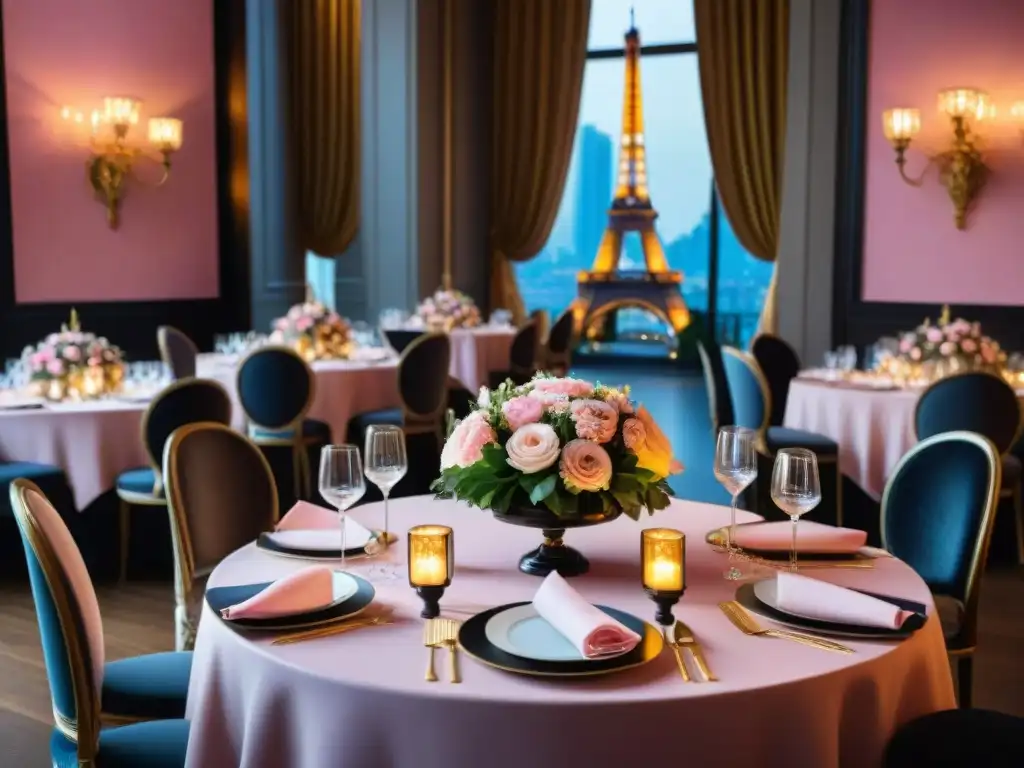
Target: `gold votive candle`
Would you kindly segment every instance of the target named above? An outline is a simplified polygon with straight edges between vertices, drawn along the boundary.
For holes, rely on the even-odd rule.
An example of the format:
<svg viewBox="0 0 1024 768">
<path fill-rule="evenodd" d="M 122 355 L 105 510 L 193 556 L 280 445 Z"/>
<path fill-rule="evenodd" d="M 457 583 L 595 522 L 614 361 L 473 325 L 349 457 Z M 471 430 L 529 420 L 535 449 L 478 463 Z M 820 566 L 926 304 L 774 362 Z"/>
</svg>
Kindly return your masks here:
<svg viewBox="0 0 1024 768">
<path fill-rule="evenodd" d="M 685 590 L 685 535 L 677 530 L 665 528 L 655 528 L 642 530 L 641 547 L 641 558 L 643 585 L 645 589 L 654 594 L 665 593 L 680 593 Z"/>
<path fill-rule="evenodd" d="M 453 532 L 450 527 L 437 525 L 422 525 L 411 528 L 408 533 L 408 558 L 409 582 L 412 587 L 445 587 L 450 584 L 453 571 Z"/>
</svg>

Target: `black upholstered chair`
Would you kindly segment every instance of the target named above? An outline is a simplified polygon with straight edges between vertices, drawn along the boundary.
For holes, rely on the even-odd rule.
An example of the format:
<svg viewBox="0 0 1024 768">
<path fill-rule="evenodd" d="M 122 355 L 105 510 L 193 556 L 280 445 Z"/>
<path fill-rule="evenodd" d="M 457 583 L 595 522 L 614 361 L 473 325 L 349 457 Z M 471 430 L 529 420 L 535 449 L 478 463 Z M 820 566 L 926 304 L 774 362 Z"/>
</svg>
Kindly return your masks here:
<svg viewBox="0 0 1024 768">
<path fill-rule="evenodd" d="M 1022 416 L 1019 401 L 1013 388 L 1000 377 L 984 372 L 965 372 L 940 379 L 926 389 L 917 402 L 914 418 L 916 435 L 920 439 L 947 431 L 966 430 L 985 435 L 995 444 L 1001 456 L 1002 468 L 1002 484 L 999 497 L 1010 499 L 1014 508 L 1018 558 L 1019 564 L 1024 564 L 1024 506 L 1021 493 L 1022 471 L 1021 459 L 1009 452 L 1021 435 Z"/>
<path fill-rule="evenodd" d="M 409 345 L 427 333 L 421 330 L 391 329 L 382 329 L 381 332 L 383 338 L 395 353 L 401 355 Z"/>
<path fill-rule="evenodd" d="M 365 445 L 365 434 L 368 427 L 375 424 L 401 425 L 406 436 L 408 463 L 408 472 L 390 493 L 392 497 L 426 494 L 439 473 L 445 414 L 448 407 L 451 347 L 449 337 L 442 333 L 428 333 L 406 348 L 400 359 L 397 374 L 402 407 L 361 413 L 351 419 L 348 426 L 347 442 L 360 446 Z M 379 490 L 368 486 L 364 499 L 372 500 L 379 497 Z"/>
<path fill-rule="evenodd" d="M 900 727 L 887 746 L 882 768 L 1012 768 L 1016 768 L 1021 765 L 1024 752 L 1024 718 L 989 710 L 975 709 L 942 710 L 916 719 Z"/>
<path fill-rule="evenodd" d="M 703 374 L 709 406 L 709 414 L 712 425 L 713 435 L 717 435 L 719 427 L 734 424 L 734 418 L 731 398 L 723 364 L 721 349 L 714 340 L 710 339 L 706 341 L 697 340 L 697 348 Z"/>
<path fill-rule="evenodd" d="M 537 328 L 537 341 L 538 347 L 543 348 L 546 346 L 548 340 L 551 327 L 551 320 L 550 313 L 545 309 L 535 309 L 530 314 L 529 321 L 535 324 Z"/>
<path fill-rule="evenodd" d="M 142 441 L 150 466 L 124 471 L 117 477 L 116 490 L 120 503 L 120 578 L 126 578 L 131 528 L 130 524 L 132 507 L 166 507 L 166 498 L 161 466 L 164 444 L 174 430 L 189 423 L 209 421 L 230 425 L 232 406 L 230 398 L 224 388 L 217 381 L 192 378 L 174 382 L 162 390 L 149 405 L 142 418 Z"/>
<path fill-rule="evenodd" d="M 800 371 L 800 362 L 796 351 L 782 338 L 769 334 L 761 334 L 754 339 L 751 352 L 763 372 L 771 394 L 772 409 L 769 418 L 769 425 L 774 426 L 781 426 L 783 422 L 790 383 Z"/>
<path fill-rule="evenodd" d="M 50 742 L 52 766 L 101 766 L 115 768 L 134 768 L 183 766 L 189 730 L 184 714 L 192 657 L 191 653 L 159 653 L 105 662 L 102 620 L 94 589 L 81 555 L 64 521 L 35 484 L 18 478 L 10 486 L 10 502 L 21 534 L 40 631 L 55 723 Z M 103 730 L 103 725 L 120 725 Z"/>
<path fill-rule="evenodd" d="M 974 650 L 977 642 L 977 613 L 982 571 L 986 560 L 1001 480 L 1000 452 L 989 439 L 975 432 L 955 431 L 932 436 L 915 445 L 898 463 L 886 484 L 881 503 L 881 529 L 883 546 L 894 555 L 908 563 L 928 585 L 934 596 L 950 657 L 957 665 L 959 700 L 961 707 L 970 707 Z"/>
<path fill-rule="evenodd" d="M 183 332 L 171 326 L 159 326 L 157 333 L 157 338 L 161 359 L 171 372 L 173 379 L 178 380 L 194 377 L 196 372 L 198 349 L 194 342 Z"/>
<path fill-rule="evenodd" d="M 476 407 L 478 394 L 471 391 L 459 380 L 453 377 L 448 378 L 448 389 L 447 410 L 451 411 L 455 419 L 460 420 L 467 417 Z"/>
<path fill-rule="evenodd" d="M 261 450 L 243 435 L 223 425 L 208 422 L 187 425 L 175 431 L 167 442 L 163 457 L 164 474 L 167 479 L 167 498 L 175 561 L 175 626 L 176 648 L 189 651 L 194 644 L 206 578 L 216 565 L 230 553 L 257 538 L 260 533 L 272 530 L 279 517 L 278 495 L 272 470 Z"/>
<path fill-rule="evenodd" d="M 722 361 L 732 405 L 735 425 L 753 429 L 757 434 L 758 451 L 761 457 L 756 485 L 756 512 L 767 518 L 782 519 L 783 514 L 770 499 L 770 482 L 775 455 L 781 448 L 798 447 L 809 449 L 816 454 L 820 469 L 822 505 L 809 514 L 819 522 L 842 525 L 841 477 L 839 467 L 837 443 L 826 436 L 795 429 L 769 425 L 772 408 L 770 387 L 756 361 L 747 353 L 731 347 L 722 347 Z"/>
<path fill-rule="evenodd" d="M 243 359 L 237 373 L 237 393 L 246 419 L 248 437 L 265 452 L 273 468 L 279 492 L 291 486 L 294 499 L 310 499 L 312 494 L 311 466 L 318 466 L 320 449 L 332 441 L 330 426 L 326 422 L 306 417 L 315 397 L 316 379 L 308 364 L 292 348 L 280 346 L 258 348 Z M 282 454 L 291 458 L 289 463 L 281 462 Z M 291 506 L 285 498 L 281 506 Z"/>
<path fill-rule="evenodd" d="M 574 325 L 574 318 L 571 310 L 565 310 L 557 319 L 551 328 L 547 338 L 545 353 L 545 358 L 542 362 L 542 367 L 547 371 L 555 375 L 564 376 L 568 374 L 571 364 L 571 359 Z"/>
<path fill-rule="evenodd" d="M 538 327 L 533 321 L 529 321 L 520 328 L 513 340 L 510 350 L 510 368 L 505 371 L 495 371 L 490 374 L 489 385 L 491 389 L 495 389 L 508 378 L 517 384 L 524 384 L 531 380 L 536 372 L 536 366 L 539 348 L 538 343 Z"/>
</svg>

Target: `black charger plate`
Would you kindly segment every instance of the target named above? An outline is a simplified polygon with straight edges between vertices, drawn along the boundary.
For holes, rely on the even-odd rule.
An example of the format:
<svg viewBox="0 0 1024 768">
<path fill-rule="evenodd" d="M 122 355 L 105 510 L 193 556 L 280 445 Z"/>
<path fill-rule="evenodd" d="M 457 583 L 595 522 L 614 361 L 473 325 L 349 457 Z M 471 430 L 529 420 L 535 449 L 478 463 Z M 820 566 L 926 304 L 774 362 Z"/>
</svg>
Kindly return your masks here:
<svg viewBox="0 0 1024 768">
<path fill-rule="evenodd" d="M 321 608 L 302 613 L 269 618 L 258 618 L 225 620 L 229 625 L 252 630 L 273 630 L 300 629 L 333 623 L 353 617 L 369 607 L 375 595 L 375 590 L 372 584 L 354 574 L 346 573 L 357 585 L 355 592 L 347 597 Z M 270 586 L 274 582 L 208 588 L 205 598 L 208 605 L 219 617 L 222 610 L 247 600 Z"/>
<path fill-rule="evenodd" d="M 639 634 L 643 640 L 631 651 L 622 655 L 606 659 L 563 661 L 547 661 L 524 658 L 505 652 L 490 642 L 486 635 L 486 624 L 493 616 L 506 610 L 528 604 L 525 602 L 517 602 L 496 607 L 475 615 L 463 623 L 459 633 L 459 644 L 467 654 L 483 664 L 509 672 L 535 676 L 562 677 L 575 677 L 607 674 L 640 666 L 657 658 L 665 645 L 660 631 L 641 619 L 619 610 L 601 605 L 596 606 L 608 615 Z"/>
<path fill-rule="evenodd" d="M 269 534 L 265 532 L 260 534 L 257 540 L 257 547 L 277 555 L 314 560 L 337 560 L 341 558 L 341 547 L 334 549 L 324 549 L 320 548 L 310 549 L 286 546 L 279 543 Z M 367 555 L 364 545 L 357 547 L 347 547 L 345 551 L 345 558 L 353 558 Z M 340 542 L 340 528 L 337 536 Z M 374 532 L 375 536 L 379 536 L 380 532 Z"/>
</svg>

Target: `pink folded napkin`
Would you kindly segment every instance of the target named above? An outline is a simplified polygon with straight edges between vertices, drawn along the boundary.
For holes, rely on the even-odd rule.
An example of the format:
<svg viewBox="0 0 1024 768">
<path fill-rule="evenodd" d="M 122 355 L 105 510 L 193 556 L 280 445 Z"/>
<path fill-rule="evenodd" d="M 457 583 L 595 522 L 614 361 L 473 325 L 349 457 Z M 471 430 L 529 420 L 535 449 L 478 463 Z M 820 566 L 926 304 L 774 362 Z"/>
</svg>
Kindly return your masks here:
<svg viewBox="0 0 1024 768">
<path fill-rule="evenodd" d="M 846 553 L 853 554 L 866 544 L 867 533 L 860 530 L 836 527 L 810 521 L 801 521 L 798 528 L 797 539 L 797 551 L 841 554 Z M 792 543 L 792 524 L 788 521 L 758 523 L 737 526 L 735 536 L 735 544 L 741 548 L 770 551 L 789 551 Z"/>
<path fill-rule="evenodd" d="M 899 629 L 914 613 L 899 608 L 887 602 L 853 590 L 793 573 L 779 572 L 777 576 L 776 595 L 776 606 L 784 611 L 812 619 L 888 629 Z"/>
<path fill-rule="evenodd" d="M 311 611 L 333 603 L 333 571 L 330 567 L 317 565 L 309 567 L 273 582 L 270 586 L 247 600 L 222 610 L 222 618 L 227 619 L 256 619 L 269 618 Z"/>
<path fill-rule="evenodd" d="M 281 519 L 278 523 L 275 530 L 280 531 L 301 529 L 306 530 L 338 529 L 340 525 L 340 516 L 336 511 L 304 501 L 298 501 Z"/>
<path fill-rule="evenodd" d="M 594 658 L 623 653 L 632 649 L 642 640 L 639 635 L 588 602 L 577 592 L 556 572 L 551 572 L 537 591 L 533 600 L 533 606 L 541 616 L 576 647 L 585 658 Z"/>
</svg>

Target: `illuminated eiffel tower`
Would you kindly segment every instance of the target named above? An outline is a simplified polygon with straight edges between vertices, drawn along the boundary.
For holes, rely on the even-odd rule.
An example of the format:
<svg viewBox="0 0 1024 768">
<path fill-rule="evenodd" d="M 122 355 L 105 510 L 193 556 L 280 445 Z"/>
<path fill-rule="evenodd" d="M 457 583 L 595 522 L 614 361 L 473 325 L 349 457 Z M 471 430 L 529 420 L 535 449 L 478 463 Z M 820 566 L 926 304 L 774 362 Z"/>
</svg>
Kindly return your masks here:
<svg viewBox="0 0 1024 768">
<path fill-rule="evenodd" d="M 660 239 L 655 229 L 655 221 L 658 215 L 651 202 L 648 185 L 640 72 L 640 37 L 631 12 L 631 25 L 625 36 L 625 84 L 620 152 L 616 190 L 608 212 L 608 222 L 591 270 L 578 273 L 578 296 L 572 307 L 577 338 L 595 339 L 602 335 L 606 318 L 622 308 L 637 307 L 647 310 L 659 318 L 677 335 L 690 324 L 690 315 L 681 293 L 682 273 L 669 269 Z M 646 270 L 619 270 L 624 234 L 636 231 L 640 235 Z"/>
</svg>

